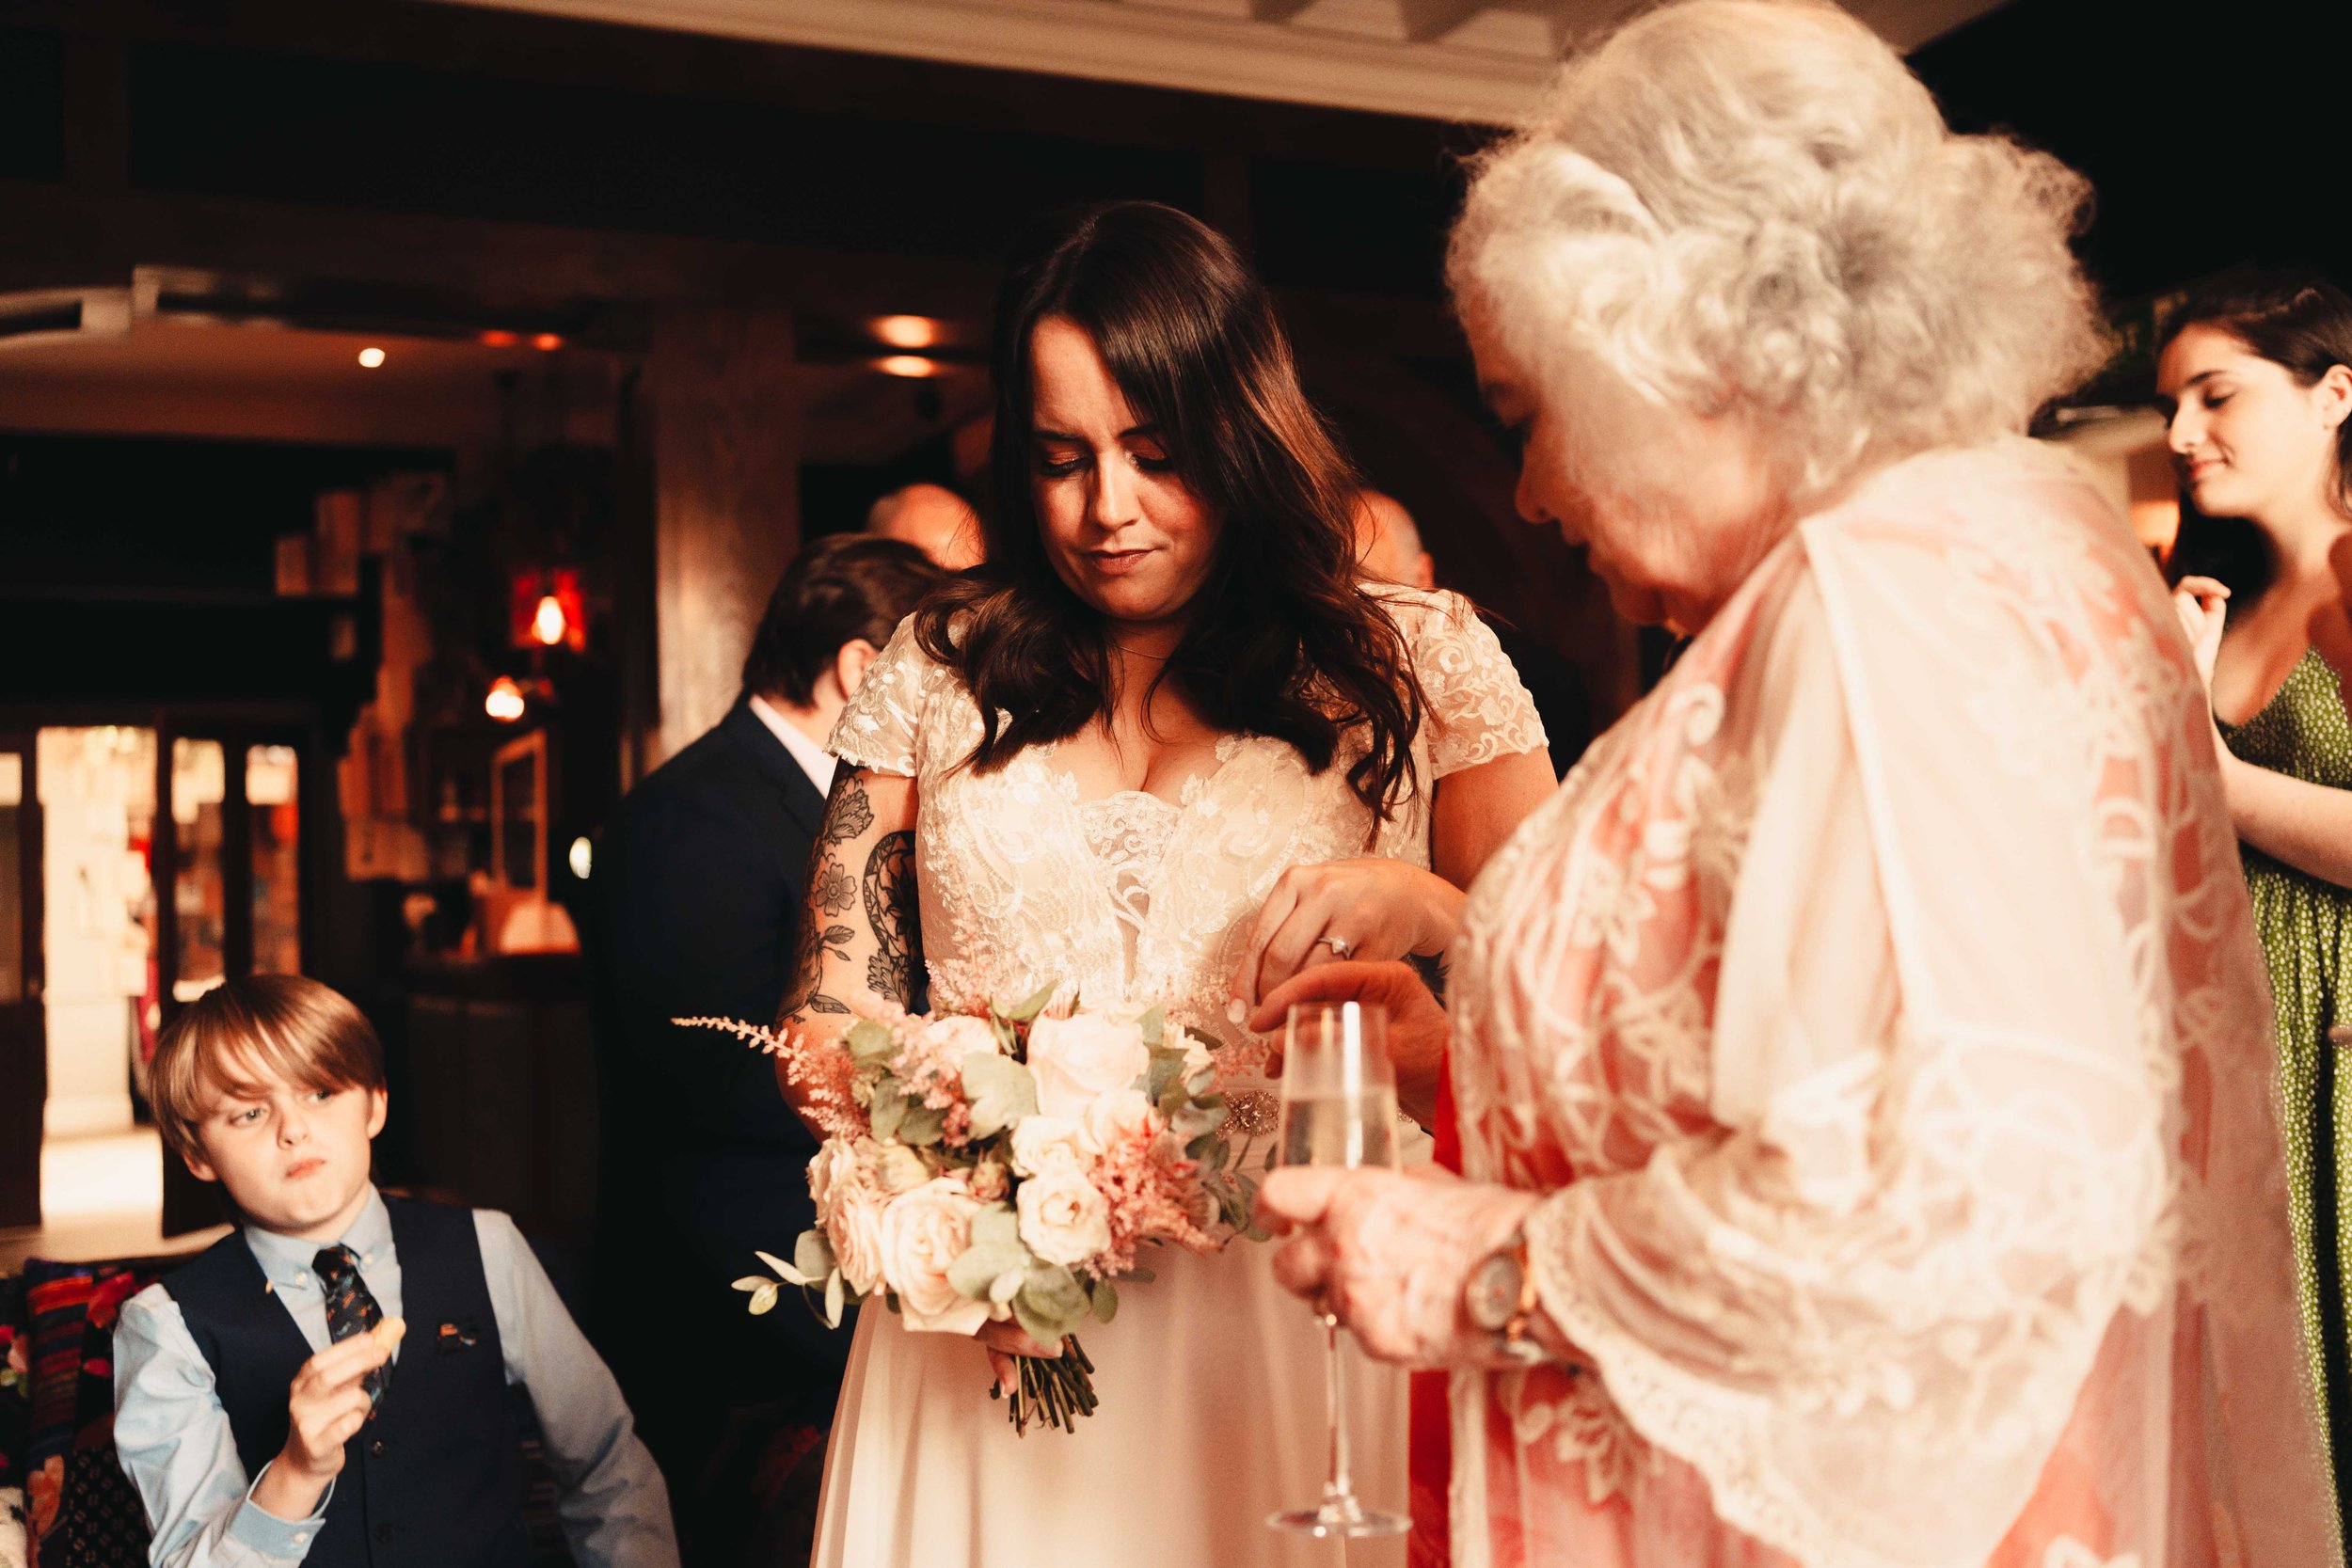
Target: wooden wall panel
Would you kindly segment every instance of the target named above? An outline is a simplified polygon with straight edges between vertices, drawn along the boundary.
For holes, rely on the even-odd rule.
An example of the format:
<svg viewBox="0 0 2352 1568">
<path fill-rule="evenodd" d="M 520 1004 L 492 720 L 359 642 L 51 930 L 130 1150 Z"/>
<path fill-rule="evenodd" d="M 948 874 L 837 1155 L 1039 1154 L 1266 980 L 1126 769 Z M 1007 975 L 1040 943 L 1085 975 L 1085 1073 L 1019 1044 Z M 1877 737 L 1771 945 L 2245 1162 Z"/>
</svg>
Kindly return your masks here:
<svg viewBox="0 0 2352 1568">
<path fill-rule="evenodd" d="M 787 312 L 701 306 L 663 308 L 656 316 L 651 367 L 656 485 L 655 609 L 659 656 L 661 756 L 672 754 L 722 719 L 739 691 L 740 670 L 756 619 L 798 543 L 799 424 L 791 317 Z"/>
</svg>

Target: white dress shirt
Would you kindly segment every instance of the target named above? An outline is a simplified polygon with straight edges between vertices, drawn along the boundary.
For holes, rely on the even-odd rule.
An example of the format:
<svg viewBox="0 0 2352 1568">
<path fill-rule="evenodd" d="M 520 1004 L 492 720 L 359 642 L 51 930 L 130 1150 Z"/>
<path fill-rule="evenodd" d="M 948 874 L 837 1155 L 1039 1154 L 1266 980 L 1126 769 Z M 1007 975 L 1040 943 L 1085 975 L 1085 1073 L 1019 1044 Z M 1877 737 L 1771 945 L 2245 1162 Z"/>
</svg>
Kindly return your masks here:
<svg viewBox="0 0 2352 1568">
<path fill-rule="evenodd" d="M 541 1429 L 545 1455 L 562 1491 L 557 1510 L 575 1559 L 583 1568 L 672 1568 L 679 1561 L 665 1487 L 609 1370 L 581 1333 L 511 1218 L 501 1212 L 475 1210 L 473 1216 L 508 1383 L 525 1386 Z M 153 1533 L 149 1560 L 157 1568 L 292 1568 L 302 1561 L 326 1515 L 332 1485 L 306 1520 L 282 1520 L 255 1505 L 246 1472 L 213 1373 L 165 1282 L 148 1288 L 123 1304 L 114 1337 L 117 1451 L 145 1504 Z M 323 1291 L 310 1265 L 321 1246 L 247 1226 L 242 1232 L 276 1295 L 316 1354 L 331 1343 Z M 403 1314 L 402 1271 L 385 1202 L 374 1191 L 342 1240 L 358 1257 L 361 1277 L 387 1318 Z"/>
<path fill-rule="evenodd" d="M 836 760 L 816 742 L 801 732 L 779 708 L 755 693 L 748 701 L 752 710 L 775 736 L 816 786 L 820 796 L 829 796 L 836 766 Z"/>
</svg>

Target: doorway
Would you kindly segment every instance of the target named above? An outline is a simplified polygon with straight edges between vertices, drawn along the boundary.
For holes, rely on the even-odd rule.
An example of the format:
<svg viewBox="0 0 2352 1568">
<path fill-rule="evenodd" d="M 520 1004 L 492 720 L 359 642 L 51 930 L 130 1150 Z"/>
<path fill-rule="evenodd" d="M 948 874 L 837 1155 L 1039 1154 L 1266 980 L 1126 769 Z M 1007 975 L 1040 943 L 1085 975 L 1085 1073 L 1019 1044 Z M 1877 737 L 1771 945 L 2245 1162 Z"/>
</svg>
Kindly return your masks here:
<svg viewBox="0 0 2352 1568">
<path fill-rule="evenodd" d="M 145 724 L 46 724 L 0 731 L 0 1227 L 38 1227 L 46 1256 L 103 1256 L 148 1250 L 222 1218 L 216 1196 L 164 1153 L 152 1124 L 148 1075 L 158 1033 L 178 1009 L 233 974 L 301 971 L 306 910 L 302 798 L 306 736 L 296 726 L 165 712 Z"/>
</svg>

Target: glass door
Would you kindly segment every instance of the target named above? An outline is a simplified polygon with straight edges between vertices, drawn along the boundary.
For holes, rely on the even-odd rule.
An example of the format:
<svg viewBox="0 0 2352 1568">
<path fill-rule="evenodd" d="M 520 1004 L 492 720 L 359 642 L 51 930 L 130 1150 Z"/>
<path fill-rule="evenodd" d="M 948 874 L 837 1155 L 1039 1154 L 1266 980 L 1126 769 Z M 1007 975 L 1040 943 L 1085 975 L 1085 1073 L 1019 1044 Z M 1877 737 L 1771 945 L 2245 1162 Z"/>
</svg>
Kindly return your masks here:
<svg viewBox="0 0 2352 1568">
<path fill-rule="evenodd" d="M 167 745 L 159 748 L 159 785 L 170 804 L 167 821 L 156 837 L 156 880 L 172 895 L 159 900 L 159 950 L 170 979 L 160 999 L 164 1019 L 232 974 L 301 973 L 304 943 L 301 892 L 303 754 L 298 735 L 246 726 L 193 724 L 167 731 Z M 216 1192 L 190 1176 L 177 1160 L 165 1162 L 164 1231 L 169 1235 L 213 1224 L 222 1217 Z"/>
</svg>

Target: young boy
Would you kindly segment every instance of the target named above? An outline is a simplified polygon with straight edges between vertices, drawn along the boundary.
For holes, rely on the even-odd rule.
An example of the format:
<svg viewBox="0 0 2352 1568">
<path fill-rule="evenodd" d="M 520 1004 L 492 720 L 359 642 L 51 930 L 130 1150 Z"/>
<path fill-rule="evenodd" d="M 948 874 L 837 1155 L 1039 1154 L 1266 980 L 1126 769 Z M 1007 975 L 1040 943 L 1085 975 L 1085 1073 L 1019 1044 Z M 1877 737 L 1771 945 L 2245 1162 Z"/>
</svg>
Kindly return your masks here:
<svg viewBox="0 0 2352 1568">
<path fill-rule="evenodd" d="M 230 981 L 187 1006 L 158 1043 L 151 1085 L 160 1132 L 199 1179 L 222 1181 L 243 1222 L 236 1232 L 124 1305 L 115 1337 L 116 1446 L 154 1528 L 151 1560 L 160 1568 L 219 1568 L 303 1563 L 314 1568 L 477 1568 L 529 1562 L 517 1441 L 506 1385 L 525 1386 L 563 1495 L 558 1511 L 580 1568 L 674 1568 L 678 1560 L 665 1488 L 610 1373 L 577 1327 L 507 1215 L 382 1196 L 370 1181 L 371 1141 L 384 1125 L 388 1099 L 379 1042 L 364 1017 L 338 992 L 303 977 L 260 975 Z"/>
</svg>

